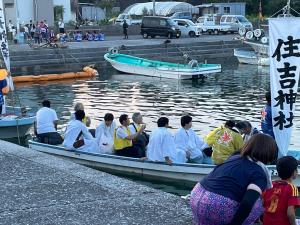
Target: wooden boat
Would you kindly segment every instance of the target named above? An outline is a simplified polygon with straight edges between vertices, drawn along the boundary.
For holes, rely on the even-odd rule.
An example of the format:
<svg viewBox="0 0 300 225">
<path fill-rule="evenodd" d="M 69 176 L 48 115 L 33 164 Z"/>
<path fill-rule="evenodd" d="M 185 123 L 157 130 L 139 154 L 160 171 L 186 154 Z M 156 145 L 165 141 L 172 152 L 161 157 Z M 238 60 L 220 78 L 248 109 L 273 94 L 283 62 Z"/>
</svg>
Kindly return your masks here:
<svg viewBox="0 0 300 225">
<path fill-rule="evenodd" d="M 8 116 L 1 116 L 0 119 L 0 138 L 2 139 L 10 138 L 23 137 L 27 134 L 34 123 L 35 119 L 35 116 L 22 117 L 14 116 L 16 115 L 12 115 Z"/>
<path fill-rule="evenodd" d="M 116 70 L 127 73 L 155 77 L 173 79 L 184 79 L 201 78 L 208 74 L 214 73 L 221 72 L 221 64 L 199 64 L 196 60 L 192 60 L 187 64 L 182 64 L 151 60 L 146 59 L 118 53 L 116 51 L 111 53 L 106 53 L 103 58 L 110 63 Z"/>
<path fill-rule="evenodd" d="M 243 50 L 238 49 L 234 49 L 234 56 L 236 56 L 239 62 L 239 63 L 256 65 L 263 66 L 269 66 L 270 63 L 269 60 L 268 56 L 262 56 L 253 51 Z"/>
<path fill-rule="evenodd" d="M 215 166 L 210 164 L 191 164 L 187 163 L 179 164 L 174 164 L 170 166 L 162 162 L 141 161 L 140 159 L 119 156 L 106 154 L 101 154 L 89 153 L 78 151 L 70 151 L 61 146 L 56 146 L 40 143 L 33 141 L 29 141 L 29 148 L 41 152 L 46 153 L 64 158 L 86 166 L 92 167 L 100 170 L 122 174 L 126 174 L 135 175 L 146 178 L 149 177 L 154 180 L 174 182 L 192 186 L 213 170 Z M 275 165 L 270 165 L 268 167 L 274 179 L 278 179 Z M 298 159 L 300 158 L 300 151 L 291 151 L 292 155 Z M 300 177 L 295 180 L 295 185 L 300 186 Z"/>
</svg>

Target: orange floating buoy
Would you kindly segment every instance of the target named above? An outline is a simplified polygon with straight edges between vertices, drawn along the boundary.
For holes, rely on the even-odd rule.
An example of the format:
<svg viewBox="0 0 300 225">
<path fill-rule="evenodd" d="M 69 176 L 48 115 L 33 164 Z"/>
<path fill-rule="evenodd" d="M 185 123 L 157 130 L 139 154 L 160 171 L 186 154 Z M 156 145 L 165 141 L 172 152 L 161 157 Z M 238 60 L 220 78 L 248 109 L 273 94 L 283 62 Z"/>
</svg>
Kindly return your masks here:
<svg viewBox="0 0 300 225">
<path fill-rule="evenodd" d="M 58 80 L 67 79 L 86 78 L 92 77 L 98 75 L 98 71 L 90 67 L 84 67 L 82 72 L 73 72 L 58 74 L 53 74 L 33 75 L 29 75 L 13 77 L 13 81 L 16 83 L 21 82 L 30 82 L 47 81 Z"/>
</svg>

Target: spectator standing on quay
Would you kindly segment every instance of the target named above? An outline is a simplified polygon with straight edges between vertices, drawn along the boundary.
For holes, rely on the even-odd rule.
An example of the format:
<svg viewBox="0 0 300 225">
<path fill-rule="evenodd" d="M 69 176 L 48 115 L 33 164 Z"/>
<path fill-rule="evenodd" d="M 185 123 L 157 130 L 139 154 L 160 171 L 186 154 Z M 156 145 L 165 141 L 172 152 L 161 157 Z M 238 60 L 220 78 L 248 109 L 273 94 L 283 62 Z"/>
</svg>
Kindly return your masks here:
<svg viewBox="0 0 300 225">
<path fill-rule="evenodd" d="M 126 21 L 127 20 L 124 20 L 123 25 L 123 29 L 124 39 L 128 39 L 128 27 L 129 27 Z"/>
<path fill-rule="evenodd" d="M 58 23 L 59 29 L 59 33 L 65 33 L 65 31 L 64 27 L 65 27 L 64 23 L 62 19 L 60 19 Z"/>
</svg>

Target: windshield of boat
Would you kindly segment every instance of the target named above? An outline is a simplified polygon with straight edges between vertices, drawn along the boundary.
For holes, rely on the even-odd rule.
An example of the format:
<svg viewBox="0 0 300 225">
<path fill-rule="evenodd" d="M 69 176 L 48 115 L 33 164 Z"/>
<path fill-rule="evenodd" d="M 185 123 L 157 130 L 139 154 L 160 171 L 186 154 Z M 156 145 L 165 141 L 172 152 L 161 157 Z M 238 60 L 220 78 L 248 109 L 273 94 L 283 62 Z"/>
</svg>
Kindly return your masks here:
<svg viewBox="0 0 300 225">
<path fill-rule="evenodd" d="M 243 22 L 248 22 L 248 20 L 244 17 L 241 16 L 236 18 L 240 21 L 238 22 L 245 23 Z"/>
<path fill-rule="evenodd" d="M 177 25 L 175 21 L 171 19 L 166 20 L 168 21 L 168 24 L 172 26 L 176 26 Z"/>
</svg>

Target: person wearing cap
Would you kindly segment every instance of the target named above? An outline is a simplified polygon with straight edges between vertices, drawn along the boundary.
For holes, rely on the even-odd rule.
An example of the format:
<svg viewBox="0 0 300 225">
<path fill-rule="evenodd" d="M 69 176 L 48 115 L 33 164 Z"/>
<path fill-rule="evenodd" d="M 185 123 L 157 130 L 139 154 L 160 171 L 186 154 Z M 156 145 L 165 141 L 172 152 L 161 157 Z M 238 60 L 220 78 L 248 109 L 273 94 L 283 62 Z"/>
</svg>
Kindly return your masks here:
<svg viewBox="0 0 300 225">
<path fill-rule="evenodd" d="M 293 180 L 296 179 L 298 172 L 297 170 L 298 164 L 297 160 L 291 156 L 286 156 L 277 160 L 276 168 L 278 175 L 281 179 L 272 182 L 273 187 L 265 191 L 262 196 L 263 198 L 264 211 L 263 220 L 263 225 L 291 225 L 289 224 L 297 225 L 296 220 L 295 209 L 300 207 L 300 200 L 298 194 L 298 188 L 293 184 Z"/>
<path fill-rule="evenodd" d="M 236 123 L 236 127 L 239 131 L 239 132 L 243 137 L 244 142 L 248 141 L 251 137 L 252 136 L 255 134 L 260 133 L 260 132 L 257 128 L 253 127 L 252 126 L 250 122 L 248 121 L 240 121 Z"/>
<path fill-rule="evenodd" d="M 150 138 L 147 150 L 147 156 L 148 160 L 152 161 L 165 162 L 169 165 L 173 163 L 185 163 L 187 160 L 187 156 L 185 151 L 180 149 L 177 149 L 176 146 L 173 135 L 171 133 L 168 129 L 169 127 L 169 119 L 166 117 L 160 117 L 157 122 L 158 128 L 157 128 L 151 132 L 150 137 Z"/>
<path fill-rule="evenodd" d="M 38 110 L 36 114 L 36 121 L 34 125 L 35 129 L 35 132 L 39 141 L 39 142 L 54 145 L 62 144 L 63 140 L 59 133 L 57 132 L 58 118 L 55 110 L 50 108 L 50 104 L 51 104 L 49 100 L 45 100 L 41 103 L 43 107 Z"/>
<path fill-rule="evenodd" d="M 214 164 L 221 164 L 233 154 L 238 151 L 243 147 L 244 143 L 242 136 L 234 129 L 235 125 L 235 121 L 231 120 L 227 120 L 225 124 L 214 130 L 206 136 L 204 140 L 208 145 L 212 147 L 213 152 L 212 153 L 212 160 Z"/>
<path fill-rule="evenodd" d="M 0 114 L 2 114 L 2 111 L 4 103 L 4 95 L 6 95 L 9 91 L 9 87 L 6 79 L 8 74 L 7 72 L 8 71 L 4 69 L 0 69 Z"/>
</svg>

